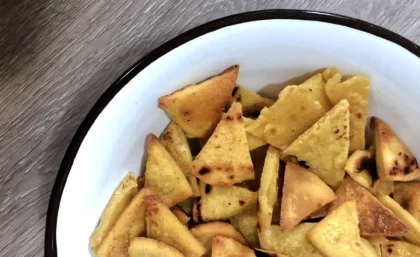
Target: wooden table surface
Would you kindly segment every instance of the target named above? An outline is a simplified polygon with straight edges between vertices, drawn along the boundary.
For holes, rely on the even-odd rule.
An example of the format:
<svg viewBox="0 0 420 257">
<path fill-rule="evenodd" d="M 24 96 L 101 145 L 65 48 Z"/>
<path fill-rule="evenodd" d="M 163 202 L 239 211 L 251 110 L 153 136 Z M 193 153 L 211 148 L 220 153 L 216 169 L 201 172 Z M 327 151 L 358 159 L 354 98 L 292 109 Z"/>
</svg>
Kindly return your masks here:
<svg viewBox="0 0 420 257">
<path fill-rule="evenodd" d="M 185 31 L 211 20 L 232 14 L 248 11 L 271 8 L 313 9 L 338 13 L 365 20 L 395 31 L 420 45 L 420 0 L 340 0 L 332 1 L 310 0 L 272 0 L 268 1 L 240 0 L 216 0 L 212 1 L 198 0 L 78 0 L 60 1 L 0 0 L 0 256 L 43 256 L 44 228 L 48 201 L 58 168 L 68 145 L 78 126 L 98 98 L 120 74 L 145 54 L 164 42 Z"/>
</svg>

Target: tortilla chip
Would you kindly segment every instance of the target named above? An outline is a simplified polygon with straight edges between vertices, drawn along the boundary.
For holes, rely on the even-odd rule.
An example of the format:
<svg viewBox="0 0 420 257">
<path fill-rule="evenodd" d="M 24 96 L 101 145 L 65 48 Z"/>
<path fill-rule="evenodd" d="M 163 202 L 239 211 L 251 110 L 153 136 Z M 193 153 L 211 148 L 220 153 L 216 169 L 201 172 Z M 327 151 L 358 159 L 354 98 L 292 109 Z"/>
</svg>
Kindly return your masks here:
<svg viewBox="0 0 420 257">
<path fill-rule="evenodd" d="M 247 245 L 247 241 L 242 234 L 235 229 L 231 224 L 224 222 L 216 221 L 211 222 L 197 225 L 190 229 L 191 233 L 204 245 L 207 251 L 210 251 L 212 247 L 212 241 L 214 237 L 218 236 L 222 236 L 231 238 L 235 240 L 244 245 Z"/>
<path fill-rule="evenodd" d="M 273 251 L 278 253 L 283 254 L 289 257 L 324 257 L 311 243 L 307 238 L 307 234 L 317 223 L 302 223 L 283 233 L 279 225 L 273 225 L 263 233 L 260 233 L 259 236 L 261 247 L 266 250 Z"/>
<path fill-rule="evenodd" d="M 170 154 L 160 142 L 155 135 L 151 134 L 148 137 L 148 156 L 145 173 L 145 187 L 153 190 L 156 194 L 167 206 L 171 207 L 193 195 L 191 187 L 179 166 Z"/>
<path fill-rule="evenodd" d="M 361 242 L 361 247 L 363 255 L 363 257 L 380 257 L 375 249 L 368 240 L 364 239 L 365 238 L 360 238 Z"/>
<path fill-rule="evenodd" d="M 159 257 L 163 256 L 168 257 L 186 257 L 175 248 L 164 243 L 153 239 L 142 237 L 137 237 L 132 239 L 128 251 L 130 257 L 145 257 L 143 256 L 152 257 Z"/>
<path fill-rule="evenodd" d="M 161 202 L 156 196 L 148 196 L 146 199 L 146 211 L 147 237 L 152 238 L 165 243 L 177 249 L 187 257 L 198 257 L 203 255 L 206 251 L 204 247 L 192 234 L 177 218 L 169 209 L 166 205 Z"/>
<path fill-rule="evenodd" d="M 189 167 L 193 160 L 190 148 L 186 137 L 184 133 L 181 129 L 176 123 L 172 121 L 167 127 L 163 133 L 162 133 L 160 142 L 172 156 L 184 174 L 188 181 L 193 191 L 193 196 L 199 196 L 199 192 L 198 185 L 196 177 L 189 173 Z"/>
<path fill-rule="evenodd" d="M 257 228 L 257 205 L 255 204 L 240 214 L 232 217 L 229 220 L 232 225 L 240 232 L 241 232 L 246 239 L 248 243 L 251 247 L 258 247 L 259 245 L 258 233 Z"/>
<path fill-rule="evenodd" d="M 330 204 L 327 204 L 325 205 L 319 209 L 315 211 L 306 217 L 304 220 L 318 219 L 327 216 L 330 206 Z"/>
<path fill-rule="evenodd" d="M 214 237 L 212 241 L 212 248 L 211 246 L 212 252 L 212 257 L 256 257 L 254 251 L 238 242 L 234 239 L 228 237 L 220 236 L 221 235 Z"/>
<path fill-rule="evenodd" d="M 271 224 L 274 206 L 277 201 L 278 191 L 278 180 L 280 164 L 280 151 L 275 148 L 271 146 L 268 149 L 262 174 L 260 187 L 258 191 L 258 230 L 261 232 L 270 227 Z"/>
<path fill-rule="evenodd" d="M 335 199 L 335 195 L 332 189 L 314 174 L 308 171 L 302 167 L 293 163 L 287 162 L 283 187 L 283 192 L 280 217 L 280 225 L 283 231 L 287 230 L 297 225 L 308 216 Z"/>
<path fill-rule="evenodd" d="M 213 220 L 224 220 L 234 216 L 240 214 L 257 202 L 257 192 L 254 192 L 247 189 L 235 186 L 212 186 L 201 182 L 199 184 L 201 195 L 194 204 L 193 213 L 194 222 L 199 222 L 203 221 L 205 222 Z"/>
<path fill-rule="evenodd" d="M 190 219 L 190 218 L 180 207 L 176 206 L 175 206 L 170 209 L 171 211 L 178 219 L 183 225 L 187 226 Z"/>
<path fill-rule="evenodd" d="M 232 92 L 235 86 L 240 66 L 236 65 L 227 69 L 220 74 L 195 85 L 190 85 L 174 92 L 170 95 L 163 96 L 158 99 L 159 108 L 163 109 L 186 133 L 188 137 L 195 138 L 202 138 L 210 135 L 217 124 L 221 119 L 224 108 L 231 98 Z"/>
<path fill-rule="evenodd" d="M 382 253 L 381 257 L 416 257 L 420 256 L 420 247 L 406 242 L 390 240 L 390 241 L 381 245 Z"/>
<path fill-rule="evenodd" d="M 410 214 L 420 222 L 420 192 L 416 192 L 408 201 L 407 210 Z"/>
<path fill-rule="evenodd" d="M 262 146 L 267 144 L 267 142 L 260 138 L 248 132 L 246 132 L 246 134 L 248 145 L 249 151 L 251 151 Z M 245 128 L 246 128 L 254 123 L 256 121 L 249 118 L 243 117 L 244 124 Z"/>
<path fill-rule="evenodd" d="M 153 192 L 146 188 L 139 191 L 117 219 L 114 225 L 108 233 L 102 243 L 99 247 L 97 253 L 97 257 L 106 257 L 121 256 L 128 257 L 128 249 L 132 238 L 143 235 L 146 231 L 145 214 L 145 200 L 147 196 L 153 195 Z"/>
<path fill-rule="evenodd" d="M 382 236 L 367 236 L 369 237 L 365 237 L 368 242 L 369 240 L 369 242 L 375 250 L 375 253 L 376 251 L 378 257 L 382 257 L 382 254 L 381 245 L 390 241 L 386 238 Z"/>
<path fill-rule="evenodd" d="M 248 147 L 242 116 L 241 107 L 239 103 L 233 103 L 231 108 L 217 126 L 214 132 L 191 165 L 191 173 L 207 184 L 216 185 L 231 185 L 248 180 L 254 179 L 254 170 Z"/>
<path fill-rule="evenodd" d="M 376 174 L 376 166 L 375 161 L 372 155 L 369 151 L 365 150 L 356 150 L 348 159 L 344 168 L 347 173 L 354 180 L 362 186 L 366 188 L 366 189 L 370 189 L 373 183 L 373 179 L 371 174 Z"/>
<path fill-rule="evenodd" d="M 196 199 L 191 197 L 184 200 L 177 204 L 187 215 L 191 216 L 192 214 L 193 204 L 195 200 Z"/>
<path fill-rule="evenodd" d="M 334 105 L 343 99 L 347 99 L 350 105 L 350 144 L 349 151 L 352 152 L 356 150 L 361 150 L 365 148 L 365 132 L 367 116 L 367 111 L 369 99 L 369 94 L 370 82 L 369 78 L 362 76 L 354 76 L 342 82 L 341 82 L 341 75 L 338 73 L 328 80 L 325 87 L 326 93 L 330 101 Z"/>
<path fill-rule="evenodd" d="M 392 181 L 387 181 L 378 179 L 373 182 L 373 186 L 368 190 L 373 194 L 376 195 L 380 194 L 389 195 L 393 194 L 394 190 L 394 182 Z"/>
<path fill-rule="evenodd" d="M 137 192 L 137 183 L 133 173 L 130 172 L 126 174 L 117 187 L 111 197 L 102 213 L 97 226 L 94 231 L 91 235 L 89 239 L 89 243 L 92 249 L 92 251 L 96 253 L 98 248 L 118 218 L 121 214 L 126 208 L 129 204 Z"/>
<path fill-rule="evenodd" d="M 333 76 L 339 73 L 339 70 L 335 67 L 329 67 L 331 68 L 326 68 L 322 73 L 322 75 L 325 81 L 326 81 L 330 80 Z"/>
<path fill-rule="evenodd" d="M 301 161 L 305 161 L 311 171 L 321 178 L 325 182 L 335 188 L 338 186 L 343 179 L 345 174 L 344 167 L 347 160 L 349 145 L 349 105 L 348 101 L 344 99 L 332 108 L 329 112 L 310 128 L 300 136 L 289 146 L 284 151 L 285 154 L 294 155 Z"/>
<path fill-rule="evenodd" d="M 405 208 L 408 206 L 408 202 L 409 202 L 413 195 L 420 191 L 420 182 L 416 181 L 414 182 L 395 182 L 394 186 L 394 190 L 393 199 L 399 204 L 403 207 Z"/>
<path fill-rule="evenodd" d="M 299 86 L 288 86 L 280 92 L 278 100 L 270 107 L 262 109 L 260 114 L 255 123 L 246 128 L 247 131 L 263 139 L 270 144 L 278 148 L 282 149 L 293 141 L 326 113 L 332 107 L 325 93 L 325 83 L 320 73 L 312 77 Z"/>
<path fill-rule="evenodd" d="M 420 246 L 420 222 L 415 219 L 411 214 L 401 207 L 398 203 L 388 196 L 386 195 L 378 195 L 377 197 L 379 201 L 380 201 L 408 226 L 409 226 L 409 230 L 408 232 L 404 237 L 406 240 L 410 242 L 419 246 Z"/>
<path fill-rule="evenodd" d="M 255 248 L 254 247 L 254 251 L 255 251 L 257 256 L 260 257 L 288 257 L 284 255 L 276 252 L 266 250 Z"/>
<path fill-rule="evenodd" d="M 369 192 L 350 178 L 346 178 L 342 183 L 336 192 L 337 199 L 333 203 L 330 208 L 331 211 L 341 206 L 343 202 L 350 201 L 355 201 L 357 205 L 360 234 L 369 236 L 373 235 L 388 236 L 402 236 L 407 234 L 408 228 L 404 223 L 380 202 Z"/>
<path fill-rule="evenodd" d="M 362 250 L 360 244 L 361 244 L 359 232 L 356 202 L 349 201 L 344 203 L 332 212 L 307 233 L 307 237 L 317 249 L 327 257 L 334 257 L 338 256 L 345 257 L 362 257 Z"/>
<path fill-rule="evenodd" d="M 377 118 L 372 118 L 371 123 L 371 128 L 374 132 L 374 136 L 376 152 L 376 162 L 379 178 L 383 180 L 394 181 L 409 181 L 420 177 L 420 169 L 416 159 L 413 155 L 384 122 Z"/>
<path fill-rule="evenodd" d="M 275 101 L 271 99 L 262 96 L 256 93 L 239 86 L 236 86 L 233 90 L 232 94 L 233 96 L 231 100 L 231 103 L 236 102 L 234 101 L 241 103 L 244 116 L 248 116 L 249 115 L 253 116 L 257 116 L 264 107 L 269 107 L 274 104 Z"/>
</svg>

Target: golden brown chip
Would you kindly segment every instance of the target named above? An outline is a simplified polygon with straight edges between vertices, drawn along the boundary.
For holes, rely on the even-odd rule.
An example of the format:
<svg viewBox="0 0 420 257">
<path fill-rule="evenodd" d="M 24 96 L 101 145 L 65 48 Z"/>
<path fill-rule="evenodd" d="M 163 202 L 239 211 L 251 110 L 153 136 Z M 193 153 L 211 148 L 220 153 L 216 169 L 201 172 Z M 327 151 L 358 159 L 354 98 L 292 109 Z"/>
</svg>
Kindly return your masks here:
<svg viewBox="0 0 420 257">
<path fill-rule="evenodd" d="M 332 212 L 307 233 L 307 237 L 318 250 L 327 257 L 334 257 L 338 256 L 345 257 L 363 257 L 358 225 L 358 219 L 357 215 L 356 202 L 349 201 L 344 203 Z"/>
<path fill-rule="evenodd" d="M 416 192 L 408 201 L 407 210 L 410 214 L 420 222 L 420 192 Z"/>
<path fill-rule="evenodd" d="M 299 86 L 288 86 L 280 92 L 278 100 L 270 107 L 262 109 L 260 114 L 255 123 L 246 128 L 247 131 L 263 139 L 272 145 L 282 149 L 293 141 L 326 113 L 332 107 L 325 93 L 325 83 L 320 73 L 312 77 Z"/>
<path fill-rule="evenodd" d="M 270 107 L 275 101 L 271 99 L 262 96 L 256 93 L 239 86 L 236 86 L 233 91 L 233 96 L 231 100 L 231 103 L 235 101 L 241 103 L 244 116 L 259 114 L 260 111 L 265 107 Z"/>
<path fill-rule="evenodd" d="M 386 195 L 378 195 L 377 197 L 379 201 L 380 201 L 408 226 L 409 226 L 409 230 L 408 232 L 404 237 L 406 240 L 410 242 L 419 246 L 420 246 L 420 222 L 415 219 L 411 214 L 401 207 L 398 203 L 388 196 Z"/>
<path fill-rule="evenodd" d="M 205 222 L 213 220 L 224 220 L 243 212 L 257 202 L 257 192 L 254 192 L 247 189 L 235 186 L 213 186 L 200 182 L 199 186 L 201 195 L 194 204 L 193 211 L 193 217 L 195 222 L 199 222 L 203 221 Z"/>
<path fill-rule="evenodd" d="M 325 182 L 335 188 L 338 186 L 343 179 L 345 174 L 344 167 L 347 160 L 349 145 L 349 103 L 346 99 L 342 100 L 310 128 L 300 136 L 289 146 L 284 151 L 285 154 L 294 155 L 301 161 L 305 161 L 311 171 L 317 175 Z"/>
<path fill-rule="evenodd" d="M 241 232 L 246 239 L 248 243 L 251 247 L 259 247 L 258 233 L 257 228 L 257 205 L 255 204 L 240 214 L 232 217 L 229 219 L 231 224 L 239 231 Z"/>
<path fill-rule="evenodd" d="M 169 95 L 160 97 L 158 101 L 159 107 L 165 111 L 187 134 L 188 137 L 195 138 L 201 138 L 209 136 L 221 118 L 224 108 L 231 98 L 232 92 L 235 86 L 239 70 L 239 66 L 235 65 L 227 69 L 220 74 L 195 85 L 191 85 L 176 91 Z"/>
<path fill-rule="evenodd" d="M 148 137 L 148 156 L 145 173 L 145 187 L 153 190 L 156 194 L 167 206 L 171 207 L 193 195 L 191 187 L 181 169 L 171 155 L 159 141 L 155 135 L 151 134 Z"/>
<path fill-rule="evenodd" d="M 263 170 L 261 178 L 260 187 L 258 191 L 258 230 L 261 232 L 270 227 L 272 218 L 274 205 L 277 201 L 278 191 L 278 180 L 280 164 L 280 151 L 271 145 L 268 149 L 266 156 Z"/>
<path fill-rule="evenodd" d="M 333 76 L 339 73 L 339 70 L 335 67 L 329 67 L 331 68 L 326 68 L 322 73 L 322 75 L 325 81 L 326 81 L 330 80 Z"/>
<path fill-rule="evenodd" d="M 345 166 L 345 171 L 349 174 L 351 178 L 361 185 L 367 189 L 370 189 L 373 183 L 372 173 L 376 174 L 376 168 L 375 161 L 372 155 L 369 151 L 365 150 L 355 150 L 348 159 Z"/>
<path fill-rule="evenodd" d="M 411 199 L 413 195 L 420 191 L 420 182 L 416 181 L 414 182 L 395 182 L 394 188 L 394 192 L 393 197 L 395 201 L 399 203 L 402 207 L 406 208 L 408 205 L 409 200 Z"/>
<path fill-rule="evenodd" d="M 96 253 L 98 248 L 120 215 L 129 204 L 137 192 L 137 183 L 133 173 L 130 172 L 126 174 L 117 187 L 111 197 L 102 213 L 97 226 L 94 231 L 91 235 L 89 239 L 89 243 L 92 249 L 92 251 Z"/>
<path fill-rule="evenodd" d="M 259 236 L 261 247 L 266 250 L 273 251 L 278 253 L 283 254 L 289 257 L 324 257 L 312 244 L 307 238 L 307 233 L 318 223 L 302 223 L 283 233 L 279 225 L 273 225 L 263 233 L 260 233 Z"/>
<path fill-rule="evenodd" d="M 329 209 L 333 210 L 337 208 L 347 201 L 355 201 L 357 204 L 360 234 L 368 236 L 374 235 L 387 236 L 402 236 L 408 233 L 409 228 L 397 217 L 379 201 L 368 191 L 350 178 L 346 178 L 342 183 L 336 192 L 337 199 L 333 203 Z"/>
<path fill-rule="evenodd" d="M 380 255 L 378 253 L 368 240 L 364 239 L 365 238 L 360 238 L 361 242 L 361 247 L 363 255 L 363 257 L 380 257 Z"/>
<path fill-rule="evenodd" d="M 144 188 L 137 193 L 128 206 L 124 210 L 118 218 L 98 249 L 97 254 L 98 257 L 128 256 L 128 249 L 132 238 L 143 235 L 146 231 L 145 214 L 145 200 L 147 196 L 153 195 L 152 191 L 146 188 Z"/>
<path fill-rule="evenodd" d="M 420 247 L 406 242 L 400 241 L 396 241 L 390 240 L 389 242 L 381 245 L 382 255 L 381 257 L 416 257 L 420 256 Z"/>
<path fill-rule="evenodd" d="M 267 142 L 260 138 L 254 135 L 249 132 L 246 132 L 246 134 L 248 145 L 249 151 L 251 151 L 262 146 L 267 144 Z M 245 128 L 253 124 L 255 121 L 251 119 L 244 117 L 243 116 L 244 124 Z"/>
<path fill-rule="evenodd" d="M 189 144 L 186 137 L 184 133 L 181 129 L 176 123 L 172 121 L 165 130 L 162 134 L 160 142 L 167 150 L 172 156 L 184 174 L 188 181 L 193 191 L 193 196 L 199 196 L 198 184 L 195 176 L 192 175 L 189 171 L 189 167 L 193 160 Z"/>
<path fill-rule="evenodd" d="M 255 248 L 254 247 L 254 251 L 258 254 L 255 254 L 259 257 L 288 257 L 284 255 L 276 252 L 266 250 Z"/>
<path fill-rule="evenodd" d="M 247 245 L 247 241 L 242 234 L 235 229 L 231 224 L 224 222 L 216 221 L 211 222 L 197 225 L 190 229 L 191 233 L 204 245 L 207 251 L 210 251 L 212 247 L 212 241 L 214 237 L 218 236 L 222 236 L 231 238 L 235 240 L 244 245 Z"/>
<path fill-rule="evenodd" d="M 206 251 L 204 247 L 192 234 L 187 227 L 182 224 L 166 205 L 161 202 L 156 196 L 148 196 L 146 199 L 146 217 L 147 237 L 152 238 L 165 243 L 177 249 L 187 257 L 201 257 Z"/>
<path fill-rule="evenodd" d="M 233 103 L 227 114 L 223 118 L 217 126 L 214 132 L 191 165 L 191 173 L 207 184 L 216 185 L 231 185 L 248 180 L 254 179 L 254 170 L 248 147 L 242 116 L 241 107 L 239 103 Z"/>
<path fill-rule="evenodd" d="M 193 204 L 195 200 L 196 199 L 191 197 L 184 200 L 177 204 L 187 215 L 191 216 L 192 214 Z"/>
<path fill-rule="evenodd" d="M 328 80 L 325 87 L 326 93 L 331 103 L 335 105 L 342 99 L 347 99 L 350 105 L 350 144 L 349 151 L 352 152 L 356 150 L 361 150 L 365 148 L 365 132 L 367 116 L 367 111 L 369 99 L 369 94 L 370 82 L 369 78 L 362 76 L 353 76 L 341 83 L 341 75 L 338 73 Z"/>
<path fill-rule="evenodd" d="M 128 252 L 130 257 L 163 257 L 161 256 L 170 257 L 186 257 L 175 248 L 164 243 L 153 239 L 142 237 L 137 237 L 132 239 L 129 247 Z"/>
<path fill-rule="evenodd" d="M 368 190 L 373 194 L 376 195 L 380 194 L 389 195 L 393 194 L 394 190 L 394 182 L 392 181 L 388 181 L 377 179 L 377 180 L 373 182 L 373 186 Z"/>
<path fill-rule="evenodd" d="M 383 180 L 396 181 L 409 181 L 420 177 L 420 170 L 416 159 L 403 143 L 398 138 L 388 126 L 384 122 L 377 118 L 372 118 L 371 123 L 371 128 L 374 132 L 376 155 L 376 163 L 379 177 Z"/>
<path fill-rule="evenodd" d="M 188 225 L 188 223 L 190 219 L 186 213 L 179 207 L 177 206 L 175 206 L 170 209 L 171 211 L 178 219 L 183 225 Z"/>
<path fill-rule="evenodd" d="M 214 237 L 212 241 L 212 248 L 211 246 L 212 252 L 212 257 L 256 257 L 254 251 L 238 242 L 234 239 L 228 237 L 220 236 L 221 235 Z"/>
</svg>

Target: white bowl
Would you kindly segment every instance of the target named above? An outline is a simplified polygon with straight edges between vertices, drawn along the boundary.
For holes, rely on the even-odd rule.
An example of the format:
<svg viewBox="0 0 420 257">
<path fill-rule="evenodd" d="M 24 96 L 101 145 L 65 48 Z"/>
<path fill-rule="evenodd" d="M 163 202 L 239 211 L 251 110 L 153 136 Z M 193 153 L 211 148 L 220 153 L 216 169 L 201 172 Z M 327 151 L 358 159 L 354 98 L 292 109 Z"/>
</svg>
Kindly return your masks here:
<svg viewBox="0 0 420 257">
<path fill-rule="evenodd" d="M 369 76 L 372 81 L 369 116 L 378 116 L 389 124 L 416 155 L 420 157 L 420 137 L 416 132 L 420 126 L 420 85 L 418 80 L 420 73 L 420 50 L 416 45 L 397 35 L 379 27 L 357 20 L 336 15 L 302 11 L 272 10 L 259 12 L 247 13 L 229 17 L 206 24 L 182 35 L 160 47 L 145 57 L 127 72 L 103 95 L 87 117 L 75 135 L 61 166 L 52 195 L 48 213 L 45 250 L 46 256 L 73 257 L 92 256 L 88 246 L 88 238 L 96 225 L 102 211 L 113 191 L 126 172 L 133 171 L 138 175 L 143 171 L 145 138 L 148 133 L 160 134 L 169 121 L 164 112 L 157 107 L 157 98 L 191 83 L 197 82 L 220 72 L 232 64 L 240 64 L 238 84 L 258 92 L 267 85 L 280 83 L 297 76 L 328 66 L 337 66 L 344 74 L 363 74 Z"/>
</svg>

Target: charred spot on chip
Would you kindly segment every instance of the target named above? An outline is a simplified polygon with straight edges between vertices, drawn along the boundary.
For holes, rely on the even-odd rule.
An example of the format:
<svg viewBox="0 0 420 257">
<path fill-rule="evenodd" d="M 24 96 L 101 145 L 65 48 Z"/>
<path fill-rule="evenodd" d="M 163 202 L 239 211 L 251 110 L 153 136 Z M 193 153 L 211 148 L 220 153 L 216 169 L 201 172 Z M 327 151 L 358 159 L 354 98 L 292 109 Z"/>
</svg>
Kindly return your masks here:
<svg viewBox="0 0 420 257">
<path fill-rule="evenodd" d="M 225 118 L 226 120 L 231 121 L 233 120 L 233 117 L 229 115 L 226 115 Z"/>
<path fill-rule="evenodd" d="M 187 111 L 183 111 L 182 114 L 183 116 L 187 116 L 190 115 L 190 111 L 186 110 Z"/>
<path fill-rule="evenodd" d="M 170 141 L 171 139 L 172 141 L 172 133 L 169 131 L 168 131 L 164 133 L 163 132 L 162 139 Z"/>
<path fill-rule="evenodd" d="M 245 203 L 245 201 L 239 200 L 239 203 L 242 207 Z"/>
<path fill-rule="evenodd" d="M 233 180 L 234 179 L 234 175 L 230 175 L 229 178 Z"/>
<path fill-rule="evenodd" d="M 357 168 L 357 172 L 362 172 L 360 171 L 366 170 L 370 173 L 368 174 L 376 174 L 376 163 L 374 159 L 366 157 L 363 157 L 358 164 Z"/>
<path fill-rule="evenodd" d="M 388 248 L 387 251 L 388 253 L 392 253 L 393 252 L 392 248 Z"/>
<path fill-rule="evenodd" d="M 410 167 L 408 166 L 406 166 L 403 171 L 405 175 L 406 174 L 408 174 L 412 171 L 410 171 Z"/>
<path fill-rule="evenodd" d="M 199 170 L 199 174 L 202 175 L 209 173 L 210 171 L 208 168 L 204 167 L 203 167 Z"/>
<path fill-rule="evenodd" d="M 238 113 L 236 115 L 236 119 L 238 120 L 242 120 L 242 114 Z"/>
<path fill-rule="evenodd" d="M 399 151 L 398 156 L 401 156 L 402 154 L 402 152 L 400 152 Z"/>
<path fill-rule="evenodd" d="M 358 119 L 361 119 L 362 117 L 362 115 L 359 111 L 356 115 Z"/>
<path fill-rule="evenodd" d="M 307 169 L 311 168 L 310 167 L 307 163 L 306 161 L 298 161 L 298 164 L 302 167 L 306 168 Z"/>
<path fill-rule="evenodd" d="M 258 118 L 260 114 L 260 111 L 258 110 L 253 111 L 250 115 L 251 117 Z"/>
<path fill-rule="evenodd" d="M 341 130 L 337 129 L 334 131 L 334 134 L 338 134 L 340 131 Z"/>
<path fill-rule="evenodd" d="M 239 86 L 235 86 L 233 90 L 232 91 L 232 96 L 235 96 L 236 93 L 239 88 Z"/>
<path fill-rule="evenodd" d="M 419 166 L 417 162 L 416 158 L 413 158 L 410 164 L 410 167 L 411 165 L 413 169 L 415 169 L 419 168 Z"/>
<path fill-rule="evenodd" d="M 240 102 L 241 102 L 241 95 L 238 95 L 236 98 L 237 101 Z"/>
<path fill-rule="evenodd" d="M 211 185 L 207 184 L 206 183 L 205 189 L 205 193 L 208 194 L 210 193 L 211 189 Z"/>
</svg>

